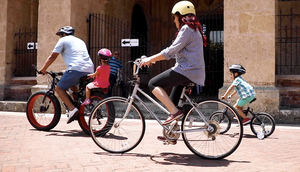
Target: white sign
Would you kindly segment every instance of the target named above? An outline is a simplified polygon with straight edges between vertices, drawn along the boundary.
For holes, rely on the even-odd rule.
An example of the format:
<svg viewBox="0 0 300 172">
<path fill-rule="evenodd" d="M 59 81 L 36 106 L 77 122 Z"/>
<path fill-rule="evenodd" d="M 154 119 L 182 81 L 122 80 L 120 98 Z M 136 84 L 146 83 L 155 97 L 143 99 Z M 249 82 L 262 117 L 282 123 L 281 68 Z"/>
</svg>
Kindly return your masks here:
<svg viewBox="0 0 300 172">
<path fill-rule="evenodd" d="M 36 43 L 32 42 L 28 42 L 27 45 L 27 49 L 32 50 L 30 49 L 34 49 L 34 44 Z"/>
<path fill-rule="evenodd" d="M 35 44 L 35 48 L 38 49 L 38 43 L 36 42 Z"/>
<path fill-rule="evenodd" d="M 121 39 L 121 46 L 124 47 L 134 47 L 139 46 L 139 40 L 137 39 Z"/>
</svg>

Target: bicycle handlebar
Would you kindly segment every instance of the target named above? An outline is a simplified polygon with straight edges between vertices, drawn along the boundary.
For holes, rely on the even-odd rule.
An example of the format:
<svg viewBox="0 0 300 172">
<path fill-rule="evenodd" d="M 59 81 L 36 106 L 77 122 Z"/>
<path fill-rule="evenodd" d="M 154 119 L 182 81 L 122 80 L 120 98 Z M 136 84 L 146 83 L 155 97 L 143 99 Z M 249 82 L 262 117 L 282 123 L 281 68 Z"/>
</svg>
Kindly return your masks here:
<svg viewBox="0 0 300 172">
<path fill-rule="evenodd" d="M 138 58 L 134 61 L 133 62 L 134 66 L 133 64 L 133 75 L 135 78 L 138 74 L 139 72 L 140 67 L 141 69 L 140 65 L 143 58 L 147 58 L 146 57 L 144 54 L 143 56 L 140 57 L 142 58 Z"/>
<path fill-rule="evenodd" d="M 53 77 L 57 76 L 61 76 L 65 73 L 61 72 L 57 72 L 49 71 L 51 72 L 46 71 L 46 73 Z M 36 69 L 38 68 L 34 65 L 32 65 L 32 66 L 36 73 L 40 74 L 44 74 L 40 71 Z"/>
</svg>

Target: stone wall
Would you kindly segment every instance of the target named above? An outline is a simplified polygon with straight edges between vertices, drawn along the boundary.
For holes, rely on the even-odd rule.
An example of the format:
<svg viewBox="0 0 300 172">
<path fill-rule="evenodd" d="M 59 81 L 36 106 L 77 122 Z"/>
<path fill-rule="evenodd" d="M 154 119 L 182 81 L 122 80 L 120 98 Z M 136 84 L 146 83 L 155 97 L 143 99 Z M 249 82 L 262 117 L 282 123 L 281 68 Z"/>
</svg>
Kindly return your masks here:
<svg viewBox="0 0 300 172">
<path fill-rule="evenodd" d="M 0 100 L 3 100 L 4 96 L 4 87 L 8 84 L 13 76 L 13 72 L 15 68 L 15 58 L 14 51 L 15 45 L 14 34 L 20 30 L 18 29 L 25 28 L 35 27 L 37 21 L 33 19 L 37 17 L 37 13 L 33 10 L 37 8 L 38 0 L 18 0 L 12 1 L 6 0 L 2 0 L 0 3 L 0 8 L 1 12 L 0 17 L 0 25 L 2 26 L 0 29 L 1 34 L 0 39 L 1 42 L 0 49 Z"/>
</svg>

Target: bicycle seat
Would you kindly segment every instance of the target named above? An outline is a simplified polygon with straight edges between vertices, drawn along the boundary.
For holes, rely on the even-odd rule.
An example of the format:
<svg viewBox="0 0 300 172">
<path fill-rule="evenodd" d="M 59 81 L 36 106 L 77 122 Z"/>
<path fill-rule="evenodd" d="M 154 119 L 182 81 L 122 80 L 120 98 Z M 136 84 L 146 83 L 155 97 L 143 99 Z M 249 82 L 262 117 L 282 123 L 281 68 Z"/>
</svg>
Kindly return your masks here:
<svg viewBox="0 0 300 172">
<path fill-rule="evenodd" d="M 188 89 L 192 89 L 195 85 L 195 83 L 187 83 L 189 84 L 185 84 L 185 87 Z"/>
<path fill-rule="evenodd" d="M 109 88 L 93 88 L 93 91 L 101 92 L 105 94 L 107 94 L 109 90 L 107 89 Z"/>
<path fill-rule="evenodd" d="M 249 102 L 251 103 L 253 102 L 256 101 L 256 98 L 254 98 L 254 99 Z"/>
<path fill-rule="evenodd" d="M 84 81 L 91 79 L 86 75 L 84 77 L 83 75 L 80 79 L 81 82 Z"/>
<path fill-rule="evenodd" d="M 185 86 L 190 87 L 194 87 L 195 85 L 195 83 L 189 83 Z"/>
</svg>

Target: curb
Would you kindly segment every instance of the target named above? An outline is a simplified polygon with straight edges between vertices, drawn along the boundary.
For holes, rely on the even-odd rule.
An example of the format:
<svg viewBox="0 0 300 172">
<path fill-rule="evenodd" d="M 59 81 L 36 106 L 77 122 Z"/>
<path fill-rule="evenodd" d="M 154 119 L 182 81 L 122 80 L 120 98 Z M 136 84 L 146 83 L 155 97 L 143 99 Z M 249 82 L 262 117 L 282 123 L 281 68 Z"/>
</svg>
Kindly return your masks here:
<svg viewBox="0 0 300 172">
<path fill-rule="evenodd" d="M 25 101 L 0 101 L 0 111 L 5 111 L 20 112 L 25 112 L 26 108 L 26 106 L 27 102 Z"/>
</svg>

